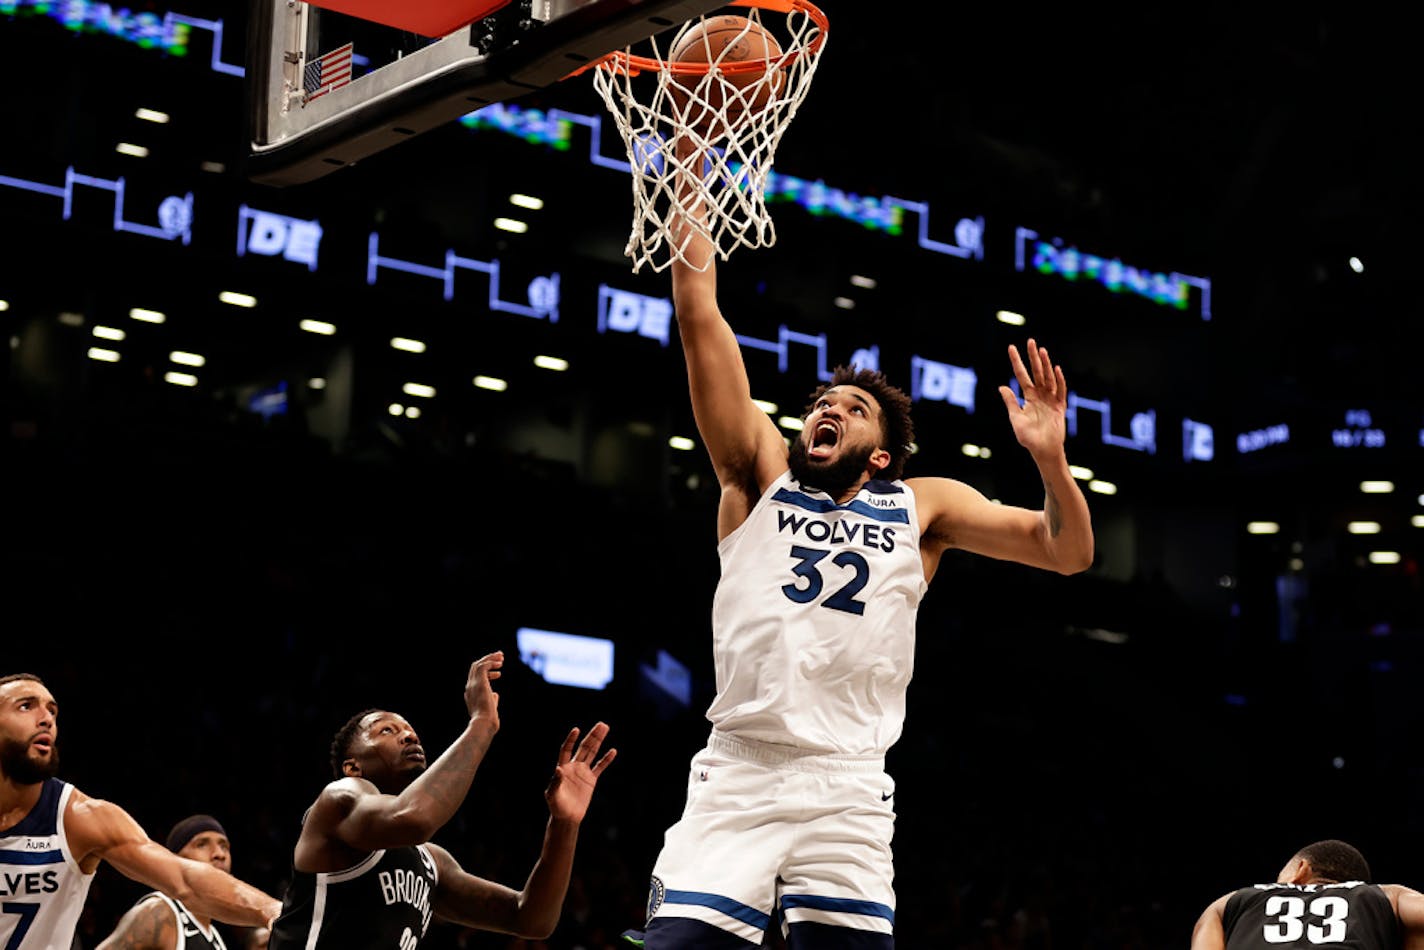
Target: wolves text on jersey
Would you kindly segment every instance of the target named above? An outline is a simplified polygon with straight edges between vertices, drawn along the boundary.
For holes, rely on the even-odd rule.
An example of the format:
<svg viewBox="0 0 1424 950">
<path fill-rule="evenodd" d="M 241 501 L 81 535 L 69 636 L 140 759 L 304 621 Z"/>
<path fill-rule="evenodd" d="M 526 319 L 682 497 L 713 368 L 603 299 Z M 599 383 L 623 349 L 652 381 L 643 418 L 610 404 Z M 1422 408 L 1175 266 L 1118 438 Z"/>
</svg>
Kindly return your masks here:
<svg viewBox="0 0 1424 950">
<path fill-rule="evenodd" d="M 895 529 L 878 524 L 849 520 L 827 521 L 788 511 L 777 510 L 778 532 L 785 532 L 789 529 L 792 536 L 803 536 L 812 542 L 838 544 L 859 544 L 871 549 L 892 553 L 895 547 Z"/>
</svg>

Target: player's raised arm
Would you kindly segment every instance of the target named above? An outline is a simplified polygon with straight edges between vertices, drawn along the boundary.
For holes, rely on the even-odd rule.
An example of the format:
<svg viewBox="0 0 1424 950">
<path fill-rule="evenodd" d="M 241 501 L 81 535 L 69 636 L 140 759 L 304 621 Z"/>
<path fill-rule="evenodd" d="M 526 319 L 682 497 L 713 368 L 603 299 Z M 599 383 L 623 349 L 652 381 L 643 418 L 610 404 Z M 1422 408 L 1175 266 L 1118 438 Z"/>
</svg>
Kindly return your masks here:
<svg viewBox="0 0 1424 950">
<path fill-rule="evenodd" d="M 751 402 L 750 384 L 735 333 L 721 313 L 716 296 L 715 252 L 707 233 L 706 193 L 698 179 L 704 164 L 701 153 L 688 144 L 676 149 L 682 166 L 677 188 L 680 211 L 674 213 L 673 240 L 685 243 L 682 256 L 675 255 L 671 269 L 674 305 L 684 352 L 695 420 L 723 488 L 745 488 L 754 497 L 785 469 L 786 444 L 769 418 Z"/>
<path fill-rule="evenodd" d="M 569 884 L 580 825 L 587 812 L 598 778 L 617 755 L 611 748 L 600 757 L 598 753 L 609 727 L 600 721 L 580 742 L 577 728 L 571 731 L 563 744 L 556 767 L 545 793 L 550 812 L 542 850 L 522 890 L 517 890 L 468 874 L 447 852 L 431 844 L 430 849 L 440 867 L 439 882 L 434 895 L 436 912 L 441 918 L 478 929 L 508 933 L 539 940 L 547 939 L 558 925 Z"/>
<path fill-rule="evenodd" d="M 496 650 L 473 663 L 466 678 L 465 700 L 470 719 L 462 733 L 443 753 L 398 793 L 386 794 L 362 775 L 360 763 L 353 757 L 345 777 L 329 784 L 320 794 L 305 823 L 295 852 L 298 868 L 331 870 L 320 857 L 334 841 L 361 853 L 424 843 L 446 824 L 463 803 L 478 768 L 499 728 L 498 697 L 491 684 L 502 675 L 503 653 Z M 372 713 L 363 724 L 371 743 L 393 748 L 413 767 L 424 763 L 424 750 L 408 722 L 393 713 Z"/>
<path fill-rule="evenodd" d="M 1061 367 L 1054 367 L 1047 352 L 1030 339 L 1027 367 L 1014 346 L 1009 347 L 1010 362 L 1023 394 L 1022 406 L 1007 385 L 999 387 L 1017 440 L 1028 451 L 1038 469 L 1045 491 L 1043 510 L 995 504 L 968 485 L 949 479 L 909 479 L 922 509 L 926 544 L 937 551 L 951 547 L 1071 575 L 1091 567 L 1094 554 L 1094 538 L 1087 501 L 1070 472 L 1064 447 L 1067 386 Z"/>
</svg>

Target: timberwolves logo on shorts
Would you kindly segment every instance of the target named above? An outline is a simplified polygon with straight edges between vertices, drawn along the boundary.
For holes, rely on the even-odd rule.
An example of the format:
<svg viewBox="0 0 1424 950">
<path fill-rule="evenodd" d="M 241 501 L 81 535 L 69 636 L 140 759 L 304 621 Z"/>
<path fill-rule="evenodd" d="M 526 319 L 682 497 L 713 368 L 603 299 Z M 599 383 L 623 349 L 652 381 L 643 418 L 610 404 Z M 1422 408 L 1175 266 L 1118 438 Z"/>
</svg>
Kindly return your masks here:
<svg viewBox="0 0 1424 950">
<path fill-rule="evenodd" d="M 647 902 L 647 921 L 651 921 L 657 911 L 663 903 L 665 896 L 665 887 L 662 881 L 656 876 L 652 875 Z"/>
</svg>

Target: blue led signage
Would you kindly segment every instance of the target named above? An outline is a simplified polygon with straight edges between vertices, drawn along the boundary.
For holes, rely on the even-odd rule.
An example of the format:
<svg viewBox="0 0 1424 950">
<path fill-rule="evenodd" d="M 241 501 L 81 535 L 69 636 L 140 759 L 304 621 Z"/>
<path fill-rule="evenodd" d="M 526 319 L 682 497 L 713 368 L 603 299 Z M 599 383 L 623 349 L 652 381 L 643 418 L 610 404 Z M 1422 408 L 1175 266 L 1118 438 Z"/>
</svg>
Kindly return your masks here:
<svg viewBox="0 0 1424 950">
<path fill-rule="evenodd" d="M 500 282 L 501 270 L 499 261 L 483 261 L 457 256 L 453 250 L 446 250 L 444 266 L 436 267 L 379 255 L 379 233 L 371 232 L 368 245 L 367 284 L 376 285 L 378 271 L 383 268 L 436 279 L 442 281 L 444 300 L 454 300 L 455 288 L 455 275 L 458 270 L 472 270 L 488 275 L 488 306 L 491 311 L 507 312 L 557 322 L 559 301 L 559 273 L 537 277 L 526 287 L 527 303 L 516 303 L 502 299 L 500 295 Z"/>
<path fill-rule="evenodd" d="M 249 208 L 246 204 L 239 206 L 239 220 L 237 246 L 238 257 L 250 253 L 267 256 L 281 255 L 287 260 L 307 265 L 310 271 L 317 271 L 319 246 L 323 231 L 318 221 L 301 219 Z"/>
</svg>

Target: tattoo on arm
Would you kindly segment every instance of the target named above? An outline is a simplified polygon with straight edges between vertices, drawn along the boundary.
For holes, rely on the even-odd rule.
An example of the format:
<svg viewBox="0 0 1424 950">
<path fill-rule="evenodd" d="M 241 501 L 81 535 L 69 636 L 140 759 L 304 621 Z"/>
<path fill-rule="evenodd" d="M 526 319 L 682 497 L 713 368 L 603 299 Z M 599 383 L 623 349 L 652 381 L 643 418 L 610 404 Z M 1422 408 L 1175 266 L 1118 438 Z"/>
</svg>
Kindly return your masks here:
<svg viewBox="0 0 1424 950">
<path fill-rule="evenodd" d="M 104 945 L 107 950 L 166 950 L 176 944 L 176 921 L 173 914 L 164 902 L 152 898 L 146 906 L 131 916 L 119 930 Z"/>
<path fill-rule="evenodd" d="M 1052 489 L 1045 484 L 1045 514 L 1047 518 L 1051 537 L 1055 538 L 1060 534 L 1062 526 L 1062 511 Z"/>
</svg>

